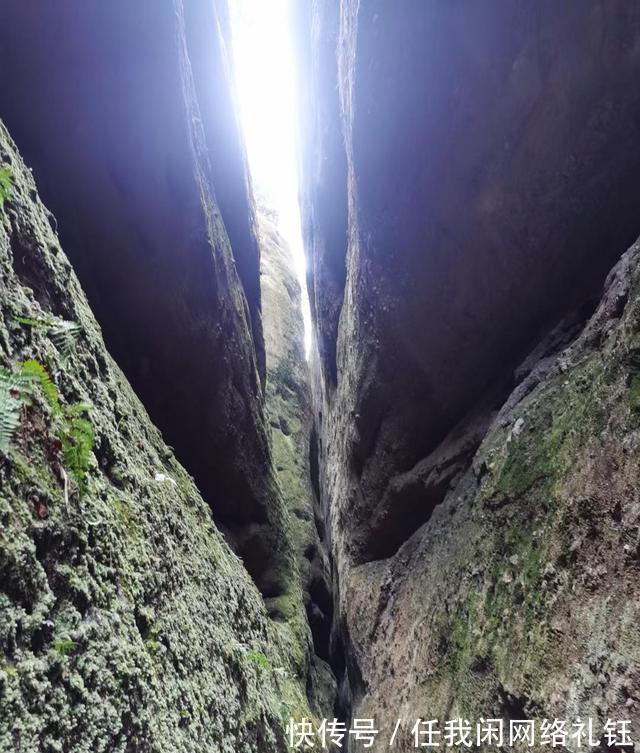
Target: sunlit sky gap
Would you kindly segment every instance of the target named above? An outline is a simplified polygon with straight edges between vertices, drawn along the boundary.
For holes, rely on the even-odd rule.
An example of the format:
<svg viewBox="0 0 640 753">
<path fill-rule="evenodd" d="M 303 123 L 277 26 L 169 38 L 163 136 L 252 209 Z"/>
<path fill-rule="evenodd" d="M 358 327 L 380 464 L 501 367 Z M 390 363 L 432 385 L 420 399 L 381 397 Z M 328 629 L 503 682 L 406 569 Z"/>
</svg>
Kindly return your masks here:
<svg viewBox="0 0 640 753">
<path fill-rule="evenodd" d="M 311 327 L 309 305 L 306 289 L 306 275 L 298 199 L 297 146 L 297 112 L 292 31 L 290 27 L 289 0 L 235 0 L 231 4 L 231 15 L 236 86 L 251 175 L 256 190 L 279 215 L 279 230 L 290 246 L 302 291 L 302 311 L 305 333 L 305 350 L 308 356 L 311 343 Z"/>
</svg>

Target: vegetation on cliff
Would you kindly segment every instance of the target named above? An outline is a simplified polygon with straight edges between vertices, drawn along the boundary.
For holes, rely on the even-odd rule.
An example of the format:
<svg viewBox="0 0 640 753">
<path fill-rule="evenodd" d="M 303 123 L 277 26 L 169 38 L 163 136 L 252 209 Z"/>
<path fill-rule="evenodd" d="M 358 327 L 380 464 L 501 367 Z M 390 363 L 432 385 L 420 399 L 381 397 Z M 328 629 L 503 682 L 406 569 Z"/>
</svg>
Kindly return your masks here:
<svg viewBox="0 0 640 753">
<path fill-rule="evenodd" d="M 242 564 L 225 543 L 195 485 L 166 444 L 106 350 L 99 329 L 52 227 L 56 224 L 38 198 L 34 183 L 4 128 L 0 126 L 0 162 L 10 164 L 15 181 L 0 224 L 0 271 L 2 282 L 0 341 L 3 397 L 0 410 L 12 416 L 0 458 L 0 750 L 34 753 L 45 750 L 140 751 L 282 751 L 289 715 L 309 714 L 305 692 L 305 654 L 287 627 L 269 620 L 262 598 Z M 33 323 L 74 322 L 78 338 L 70 352 L 52 333 L 52 327 Z"/>
</svg>

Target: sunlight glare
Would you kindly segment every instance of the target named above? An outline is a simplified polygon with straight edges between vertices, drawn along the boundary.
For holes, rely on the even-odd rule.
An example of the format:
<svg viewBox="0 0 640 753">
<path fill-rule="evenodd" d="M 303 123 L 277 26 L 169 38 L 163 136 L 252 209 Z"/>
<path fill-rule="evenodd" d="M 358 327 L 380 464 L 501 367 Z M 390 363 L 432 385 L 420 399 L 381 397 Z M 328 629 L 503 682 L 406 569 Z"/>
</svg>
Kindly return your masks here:
<svg viewBox="0 0 640 753">
<path fill-rule="evenodd" d="M 290 24 L 289 0 L 235 0 L 231 5 L 231 15 L 235 74 L 240 113 L 252 179 L 256 191 L 264 197 L 268 205 L 276 211 L 279 217 L 279 230 L 290 246 L 302 292 L 302 312 L 305 336 L 305 351 L 308 358 L 311 342 L 311 328 L 309 304 L 306 287 L 306 266 L 303 247 L 298 196 L 297 141 L 297 118 L 293 51 Z"/>
</svg>

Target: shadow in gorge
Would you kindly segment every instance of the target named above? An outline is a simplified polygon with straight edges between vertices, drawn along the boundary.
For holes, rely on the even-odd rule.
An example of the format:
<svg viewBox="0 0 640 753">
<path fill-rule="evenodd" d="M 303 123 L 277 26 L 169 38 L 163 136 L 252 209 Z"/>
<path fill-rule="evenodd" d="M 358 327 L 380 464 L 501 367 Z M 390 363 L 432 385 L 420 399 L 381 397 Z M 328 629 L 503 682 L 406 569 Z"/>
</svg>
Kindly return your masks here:
<svg viewBox="0 0 640 753">
<path fill-rule="evenodd" d="M 56 215 L 60 236 L 100 323 L 109 348 L 177 457 L 194 477 L 213 514 L 265 594 L 282 594 L 288 589 L 290 554 L 283 536 L 282 511 L 271 467 L 260 390 L 266 374 L 260 316 L 259 258 L 244 155 L 229 90 L 227 47 L 228 26 L 224 4 L 197 0 L 178 6 L 168 0 L 141 6 L 120 0 L 114 2 L 62 0 L 50 5 L 9 0 L 0 7 L 0 81 L 4 94 L 0 111 L 36 177 L 43 199 Z"/>
</svg>

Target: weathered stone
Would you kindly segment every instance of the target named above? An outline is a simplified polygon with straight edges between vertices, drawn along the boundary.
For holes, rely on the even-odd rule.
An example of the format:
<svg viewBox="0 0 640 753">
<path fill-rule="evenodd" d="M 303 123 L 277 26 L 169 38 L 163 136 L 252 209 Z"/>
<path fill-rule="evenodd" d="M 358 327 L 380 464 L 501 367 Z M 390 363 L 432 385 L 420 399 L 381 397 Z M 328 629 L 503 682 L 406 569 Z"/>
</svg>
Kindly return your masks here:
<svg viewBox="0 0 640 753">
<path fill-rule="evenodd" d="M 342 582 L 352 649 L 362 677 L 354 715 L 376 717 L 380 726 L 392 730 L 400 708 L 406 719 L 429 718 L 592 718 L 599 734 L 606 719 L 630 719 L 632 731 L 640 728 L 639 708 L 626 702 L 640 693 L 640 644 L 637 631 L 640 614 L 637 547 L 640 540 L 639 451 L 624 446 L 638 426 L 637 350 L 640 339 L 640 241 L 626 254 L 610 276 L 602 302 L 576 341 L 554 354 L 543 378 L 528 390 L 516 390 L 492 422 L 472 464 L 486 468 L 480 478 L 469 469 L 434 510 L 430 520 L 405 543 L 394 557 L 353 568 Z M 511 428 L 519 416 L 532 428 L 514 438 Z"/>
<path fill-rule="evenodd" d="M 186 751 L 285 751 L 285 724 L 290 714 L 310 716 L 305 694 L 306 646 L 289 625 L 270 621 L 260 593 L 216 528 L 210 510 L 192 480 L 167 447 L 123 375 L 105 349 L 100 330 L 52 228 L 55 223 L 37 196 L 33 178 L 0 124 L 0 165 L 10 167 L 14 186 L 0 214 L 0 368 L 18 373 L 20 362 L 34 358 L 52 377 L 63 408 L 80 402 L 90 404 L 86 417 L 95 433 L 84 490 L 74 481 L 72 460 L 59 448 L 59 420 L 41 387 L 33 387 L 31 405 L 24 407 L 8 448 L 0 454 L 0 750 L 7 753 L 148 751 L 155 753 Z M 77 325 L 77 341 L 69 350 L 53 333 L 63 320 Z M 68 480 L 65 499 L 64 466 Z"/>
<path fill-rule="evenodd" d="M 265 594 L 275 596 L 288 593 L 290 548 L 283 533 L 286 526 L 270 464 L 267 429 L 263 413 L 264 352 L 260 315 L 259 260 L 253 201 L 248 192 L 248 176 L 229 83 L 227 6 L 225 0 L 159 0 L 151 5 L 93 0 L 26 5 L 19 0 L 9 0 L 0 7 L 0 80 L 4 94 L 0 113 L 34 172 L 45 201 L 57 218 L 63 246 L 74 266 L 104 332 L 106 342 L 158 427 L 194 478 L 213 513 Z"/>
<path fill-rule="evenodd" d="M 309 374 L 303 355 L 298 286 L 273 216 L 256 217 L 227 77 L 228 24 L 225 0 L 160 0 L 143 9 L 122 1 L 64 0 L 40 7 L 10 0 L 0 6 L 2 109 L 60 223 L 60 232 L 112 350 L 173 450 L 165 445 L 110 356 L 34 186 L 5 130 L 0 131 L 0 160 L 11 164 L 16 184 L 0 218 L 1 380 L 28 372 L 0 402 L 0 749 L 32 751 L 284 751 L 283 721 L 291 714 L 373 718 L 381 733 L 372 750 L 386 750 L 397 719 L 396 747 L 413 747 L 409 721 L 421 718 L 626 718 L 639 730 L 640 374 L 640 243 L 623 256 L 600 294 L 606 273 L 638 233 L 640 6 L 630 2 L 449 3 L 342 0 L 296 3 L 304 94 L 302 209 L 316 341 Z M 266 354 L 262 342 L 261 287 L 264 295 Z"/>
<path fill-rule="evenodd" d="M 307 284 L 315 325 L 315 338 L 320 357 L 319 365 L 328 383 L 335 386 L 337 378 L 337 358 L 336 349 L 339 319 L 346 277 L 346 260 L 348 233 L 347 166 L 339 101 L 337 96 L 338 64 L 336 53 L 338 42 L 340 8 L 338 0 L 330 0 L 322 3 L 294 3 L 292 13 L 298 29 L 296 40 L 301 47 L 298 63 L 300 85 L 299 97 L 308 116 L 301 133 L 303 143 L 305 180 L 301 188 L 300 203 L 303 219 L 304 238 L 309 270 Z"/>
<path fill-rule="evenodd" d="M 261 256 L 261 279 L 267 372 L 266 405 L 271 421 L 272 452 L 278 480 L 288 509 L 307 615 L 313 638 L 314 653 L 311 671 L 311 698 L 321 716 L 332 716 L 335 699 L 335 680 L 327 663 L 330 659 L 329 642 L 333 619 L 333 598 L 331 592 L 331 577 L 324 533 L 323 516 L 312 486 L 310 465 L 312 414 L 309 375 L 304 350 L 304 330 L 301 306 L 301 293 L 291 252 L 279 231 L 277 215 L 261 206 L 258 216 L 259 220 Z"/>
<path fill-rule="evenodd" d="M 333 437 L 324 411 L 326 441 L 336 447 L 336 464 L 349 469 L 334 498 L 345 535 L 341 547 L 359 562 L 375 558 L 377 532 L 369 528 L 392 477 L 407 471 L 429 454 L 486 390 L 504 376 L 538 336 L 558 318 L 596 292 L 608 270 L 640 230 L 634 187 L 640 177 L 637 50 L 640 9 L 635 3 L 487 3 L 469 7 L 446 2 L 408 2 L 400 12 L 393 2 L 328 1 L 311 4 L 302 60 L 307 111 L 303 124 L 303 212 L 319 336 L 320 367 L 326 376 L 333 368 L 326 332 L 336 326 L 338 391 L 326 378 L 330 411 L 340 424 Z M 349 222 L 335 223 L 335 211 L 323 213 L 324 197 L 341 204 Z M 329 248 L 342 265 L 346 286 L 334 285 L 333 262 L 324 257 Z M 342 121 L 342 139 L 336 133 L 336 111 Z"/>
<path fill-rule="evenodd" d="M 341 695 L 358 716 L 373 716 L 383 726 L 402 716 L 561 714 L 623 715 L 622 694 L 607 695 L 588 684 L 591 663 L 616 678 L 637 664 L 638 640 L 631 637 L 639 600 L 622 545 L 620 523 L 608 510 L 614 488 L 620 492 L 612 508 L 620 520 L 636 520 L 633 461 L 621 457 L 637 448 L 624 368 L 615 365 L 630 331 L 617 318 L 632 316 L 624 292 L 610 292 L 573 350 L 565 351 L 594 310 L 606 274 L 640 230 L 636 191 L 640 168 L 638 104 L 640 9 L 635 3 L 490 3 L 410 2 L 403 4 L 356 0 L 327 0 L 306 5 L 299 14 L 303 125 L 302 207 L 319 352 L 313 370 L 318 481 L 334 563 L 334 590 L 340 597 L 334 625 L 347 652 Z M 567 637 L 549 640 L 549 624 L 566 625 Z M 591 510 L 588 520 L 574 513 L 576 495 Z M 605 366 L 614 381 L 604 387 L 598 374 Z M 541 578 L 538 571 L 550 560 L 557 570 Z"/>
</svg>

